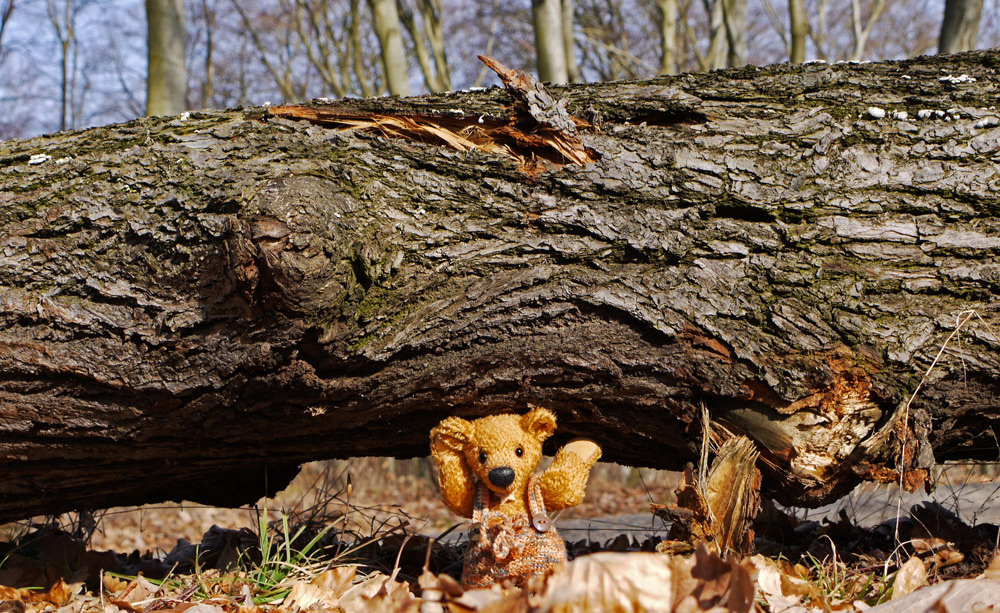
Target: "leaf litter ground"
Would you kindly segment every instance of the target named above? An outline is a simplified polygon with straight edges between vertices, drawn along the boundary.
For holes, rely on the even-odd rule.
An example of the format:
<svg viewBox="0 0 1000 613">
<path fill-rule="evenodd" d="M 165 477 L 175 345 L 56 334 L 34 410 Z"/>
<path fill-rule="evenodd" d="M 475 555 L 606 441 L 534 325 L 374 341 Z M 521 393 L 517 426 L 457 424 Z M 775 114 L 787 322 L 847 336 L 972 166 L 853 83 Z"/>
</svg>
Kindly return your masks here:
<svg viewBox="0 0 1000 613">
<path fill-rule="evenodd" d="M 944 503 L 905 504 L 899 519 L 865 525 L 858 518 L 872 507 L 863 490 L 819 520 L 766 505 L 755 526 L 757 555 L 727 561 L 703 548 L 686 557 L 653 553 L 666 534 L 665 526 L 650 513 L 645 528 L 635 533 L 619 522 L 619 536 L 571 541 L 572 562 L 564 571 L 537 585 L 531 595 L 493 591 L 462 593 L 454 580 L 460 572 L 465 529 L 440 503 L 427 462 L 369 459 L 348 463 L 311 464 L 278 500 L 261 501 L 255 509 L 217 509 L 187 504 L 109 511 L 100 516 L 76 515 L 5 526 L 7 543 L 0 545 L 0 612 L 25 613 L 256 613 L 310 611 L 593 611 L 616 610 L 699 611 L 855 611 L 882 604 L 878 610 L 972 610 L 974 600 L 1000 607 L 1000 569 L 989 567 L 997 545 L 997 527 L 956 512 L 966 485 L 953 483 Z M 605 465 L 596 472 L 585 504 L 560 518 L 560 527 L 580 518 L 642 512 L 652 503 L 672 502 L 676 477 Z M 978 471 L 959 467 L 944 476 L 952 481 L 974 479 Z M 367 478 L 350 483 L 348 472 Z M 977 506 L 987 508 L 992 495 Z"/>
</svg>

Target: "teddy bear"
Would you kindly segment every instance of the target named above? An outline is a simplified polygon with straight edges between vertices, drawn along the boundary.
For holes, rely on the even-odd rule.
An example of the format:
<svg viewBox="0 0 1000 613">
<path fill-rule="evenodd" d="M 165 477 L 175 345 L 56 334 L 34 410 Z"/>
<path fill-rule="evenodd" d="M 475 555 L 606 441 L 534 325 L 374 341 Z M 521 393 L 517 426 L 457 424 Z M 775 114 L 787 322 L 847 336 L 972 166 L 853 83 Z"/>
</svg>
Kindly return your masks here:
<svg viewBox="0 0 1000 613">
<path fill-rule="evenodd" d="M 507 413 L 487 416 L 471 421 L 449 416 L 431 431 L 431 452 L 439 468 L 440 490 L 446 505 L 458 515 L 474 520 L 463 568 L 462 585 L 465 589 L 487 587 L 496 584 L 524 589 L 531 578 L 548 574 L 567 560 L 566 545 L 552 525 L 548 513 L 579 504 L 583 499 L 590 470 L 601 455 L 601 448 L 591 440 L 574 439 L 558 451 L 550 467 L 539 475 L 533 474 L 542 456 L 542 444 L 556 429 L 556 418 L 553 412 L 539 406 L 522 415 Z"/>
</svg>

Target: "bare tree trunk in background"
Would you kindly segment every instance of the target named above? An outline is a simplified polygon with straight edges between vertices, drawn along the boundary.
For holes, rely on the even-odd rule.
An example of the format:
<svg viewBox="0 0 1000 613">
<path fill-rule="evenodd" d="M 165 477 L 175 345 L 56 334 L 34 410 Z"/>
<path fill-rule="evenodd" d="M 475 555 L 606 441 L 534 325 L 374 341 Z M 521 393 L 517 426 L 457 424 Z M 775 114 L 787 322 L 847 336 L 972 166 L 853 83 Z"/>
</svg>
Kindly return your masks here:
<svg viewBox="0 0 1000 613">
<path fill-rule="evenodd" d="M 210 7 L 208 0 L 202 0 L 201 4 L 205 22 L 206 35 L 204 65 L 204 81 L 201 88 L 201 108 L 209 108 L 212 104 L 215 93 L 214 85 L 215 81 L 214 42 L 216 22 L 216 8 L 214 3 Z"/>
<path fill-rule="evenodd" d="M 567 76 L 568 82 L 574 83 L 583 81 L 576 55 L 575 24 L 575 0 L 562 0 L 562 22 L 564 54 L 567 67 Z"/>
<path fill-rule="evenodd" d="M 660 40 L 661 46 L 659 75 L 666 75 L 677 73 L 677 34 L 678 0 L 656 0 L 656 7 L 659 20 Z"/>
<path fill-rule="evenodd" d="M 728 43 L 726 33 L 723 4 L 724 0 L 705 0 L 705 8 L 709 15 L 709 45 L 705 56 L 704 69 L 709 70 L 724 68 L 726 63 Z"/>
<path fill-rule="evenodd" d="M 568 79 L 567 57 L 565 53 L 564 32 L 562 21 L 562 2 L 558 0 L 532 0 L 532 9 L 536 48 L 537 68 L 540 80 L 553 83 L 566 83 Z"/>
<path fill-rule="evenodd" d="M 410 96 L 409 69 L 409 63 L 406 56 L 402 38 L 400 17 L 397 9 L 396 0 L 368 0 L 372 11 L 373 26 L 380 43 L 382 61 L 387 89 L 392 95 L 401 96 Z"/>
<path fill-rule="evenodd" d="M 728 67 L 739 67 L 746 64 L 747 0 L 723 0 L 723 12 L 728 44 L 727 61 Z"/>
<path fill-rule="evenodd" d="M 360 86 L 361 93 L 365 97 L 370 97 L 374 95 L 374 77 L 366 68 L 363 57 L 364 46 L 361 41 L 360 0 L 350 0 L 350 20 L 348 44 L 349 51 L 348 56 L 342 63 L 345 86 L 349 82 L 349 74 L 352 69 Z"/>
<path fill-rule="evenodd" d="M 493 57 L 494 53 L 493 50 L 497 36 L 499 24 L 499 16 L 500 0 L 493 0 L 490 15 L 490 21 L 489 32 L 485 49 L 484 55 Z M 472 84 L 473 88 L 481 87 L 488 74 L 495 74 L 485 65 L 483 65 Z"/>
<path fill-rule="evenodd" d="M 420 0 L 420 6 L 427 32 L 427 36 L 434 60 L 434 65 L 443 91 L 450 91 L 452 87 L 450 72 L 446 50 L 443 6 L 441 0 Z"/>
<path fill-rule="evenodd" d="M 445 51 L 442 5 L 440 0 L 418 0 L 416 10 L 409 4 L 401 0 L 397 0 L 397 8 L 402 23 L 413 42 L 415 53 L 428 90 L 435 93 L 440 93 L 451 90 L 450 72 Z M 420 13 L 420 21 L 417 20 L 416 11 Z"/>
<path fill-rule="evenodd" d="M 622 0 L 585 0 L 576 3 L 578 22 L 580 26 L 582 62 L 597 80 L 635 79 L 648 75 L 648 69 L 643 62 L 631 52 L 631 38 L 636 26 L 632 21 L 635 17 L 626 17 Z"/>
<path fill-rule="evenodd" d="M 362 33 L 369 12 L 360 0 L 341 2 L 337 0 L 288 0 L 289 9 L 282 22 L 265 27 L 253 12 L 248 11 L 249 4 L 230 0 L 238 14 L 253 46 L 286 101 L 292 102 L 300 100 L 309 95 L 343 97 L 351 95 L 366 97 L 376 95 L 381 73 L 379 66 L 382 62 L 380 52 L 367 49 Z M 297 76 L 301 61 L 308 62 L 322 81 L 322 89 L 317 88 Z"/>
<path fill-rule="evenodd" d="M 815 26 L 811 25 L 807 27 L 810 39 L 816 48 L 817 58 L 826 61 L 830 61 L 827 38 L 829 22 L 829 4 L 828 0 L 818 0 L 816 7 L 816 19 Z M 792 0 L 801 2 L 802 0 Z"/>
<path fill-rule="evenodd" d="M 239 0 L 230 0 L 233 7 L 239 15 L 246 31 L 250 35 L 250 39 L 259 56 L 260 60 L 263 64 L 279 89 L 283 98 L 287 102 L 292 102 L 300 100 L 302 96 L 300 91 L 296 89 L 291 67 L 287 62 L 283 65 L 279 62 L 272 61 L 268 53 L 263 39 Z"/>
<path fill-rule="evenodd" d="M 345 68 L 350 65 L 341 52 L 339 42 L 349 38 L 351 30 L 356 27 L 359 14 L 359 6 L 356 2 L 352 4 L 345 23 L 338 24 L 338 28 L 343 28 L 346 32 L 335 33 L 331 27 L 331 16 L 332 8 L 327 1 L 316 3 L 305 0 L 295 0 L 294 24 L 297 35 L 309 61 L 323 80 L 325 90 L 337 97 L 347 96 L 351 73 Z M 349 41 L 344 47 L 351 48 Z"/>
<path fill-rule="evenodd" d="M 14 0 L 3 0 L 2 4 L 0 4 L 0 65 L 2 65 L 4 59 L 3 42 L 4 33 L 14 9 Z"/>
<path fill-rule="evenodd" d="M 867 18 L 862 25 L 861 5 L 860 0 L 851 0 L 852 12 L 852 24 L 854 39 L 854 49 L 850 58 L 853 61 L 859 61 L 863 60 L 868 41 L 872 32 L 882 13 L 887 5 L 885 0 L 875 0 L 870 4 L 871 10 Z"/>
<path fill-rule="evenodd" d="M 186 43 L 186 31 L 184 23 L 184 0 L 145 0 L 148 34 L 147 116 L 176 115 L 187 109 Z"/>
<path fill-rule="evenodd" d="M 75 19 L 74 0 L 62 0 L 61 7 L 57 5 L 57 0 L 47 0 L 46 5 L 50 21 L 59 43 L 60 61 L 60 131 L 70 128 L 69 116 L 73 96 L 70 59 L 75 38 Z"/>
<path fill-rule="evenodd" d="M 938 52 L 944 54 L 954 53 L 976 49 L 980 18 L 983 4 L 983 0 L 946 0 L 940 35 Z"/>
<path fill-rule="evenodd" d="M 809 31 L 809 27 L 808 20 L 805 8 L 805 0 L 789 0 L 790 30 L 790 61 L 793 63 L 800 63 L 805 62 L 806 42 Z"/>
</svg>

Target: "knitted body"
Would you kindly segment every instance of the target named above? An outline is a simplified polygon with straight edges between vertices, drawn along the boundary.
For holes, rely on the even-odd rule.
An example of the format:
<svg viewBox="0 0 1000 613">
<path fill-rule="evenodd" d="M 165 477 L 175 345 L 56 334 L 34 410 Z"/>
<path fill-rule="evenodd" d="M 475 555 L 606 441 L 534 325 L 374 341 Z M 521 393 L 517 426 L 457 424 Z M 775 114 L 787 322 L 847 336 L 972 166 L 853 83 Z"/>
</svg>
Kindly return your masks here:
<svg viewBox="0 0 1000 613">
<path fill-rule="evenodd" d="M 529 488 L 529 512 L 511 515 L 486 508 L 489 495 L 484 485 L 479 484 L 473 520 L 478 526 L 472 533 L 466 554 L 461 586 L 466 589 L 482 588 L 497 584 L 508 583 L 514 587 L 524 588 L 530 578 L 547 575 L 567 559 L 565 543 L 548 519 L 538 489 L 537 477 L 533 477 Z"/>
</svg>

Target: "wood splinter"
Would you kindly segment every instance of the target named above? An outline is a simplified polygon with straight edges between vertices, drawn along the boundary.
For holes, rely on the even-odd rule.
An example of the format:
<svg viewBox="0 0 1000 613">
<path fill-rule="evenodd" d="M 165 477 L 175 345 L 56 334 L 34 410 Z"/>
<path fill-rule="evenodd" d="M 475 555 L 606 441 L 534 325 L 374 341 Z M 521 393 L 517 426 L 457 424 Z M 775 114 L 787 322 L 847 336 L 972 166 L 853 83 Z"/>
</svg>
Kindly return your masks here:
<svg viewBox="0 0 1000 613">
<path fill-rule="evenodd" d="M 747 555 L 753 553 L 754 532 L 752 526 L 760 506 L 760 472 L 756 467 L 758 452 L 753 442 L 747 437 L 741 435 L 730 438 L 720 447 L 704 481 L 699 479 L 692 465 L 685 469 L 680 486 L 676 489 L 677 506 L 650 504 L 651 511 L 659 517 L 672 523 L 668 538 L 657 546 L 657 552 L 676 554 L 692 554 L 700 542 L 724 556 L 731 554 Z"/>
</svg>

